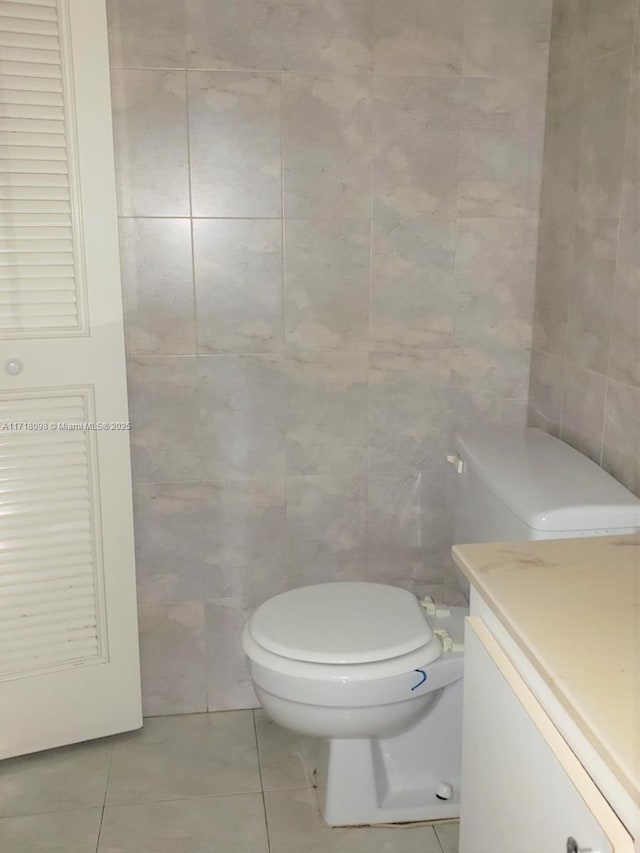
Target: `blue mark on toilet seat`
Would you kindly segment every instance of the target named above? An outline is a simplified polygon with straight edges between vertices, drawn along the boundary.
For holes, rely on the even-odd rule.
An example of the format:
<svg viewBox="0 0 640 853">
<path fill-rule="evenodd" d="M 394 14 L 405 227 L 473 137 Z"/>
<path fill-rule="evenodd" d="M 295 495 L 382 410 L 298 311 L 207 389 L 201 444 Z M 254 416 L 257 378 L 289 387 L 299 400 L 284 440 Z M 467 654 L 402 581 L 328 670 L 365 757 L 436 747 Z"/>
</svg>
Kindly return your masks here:
<svg viewBox="0 0 640 853">
<path fill-rule="evenodd" d="M 414 686 L 411 688 L 411 692 L 415 690 L 427 681 L 427 674 L 424 670 L 420 669 L 413 670 L 422 676 L 421 680 Z"/>
</svg>

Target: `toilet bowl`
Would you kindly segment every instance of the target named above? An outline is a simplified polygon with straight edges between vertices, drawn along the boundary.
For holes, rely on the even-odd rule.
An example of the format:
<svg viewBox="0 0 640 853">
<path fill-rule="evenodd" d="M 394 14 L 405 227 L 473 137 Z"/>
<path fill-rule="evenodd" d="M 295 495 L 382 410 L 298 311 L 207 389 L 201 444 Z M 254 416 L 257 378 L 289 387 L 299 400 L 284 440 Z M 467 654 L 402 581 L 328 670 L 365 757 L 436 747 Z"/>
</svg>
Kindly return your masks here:
<svg viewBox="0 0 640 853">
<path fill-rule="evenodd" d="M 317 768 L 318 791 L 323 818 L 332 826 L 452 818 L 459 813 L 462 641 L 464 608 L 444 609 L 429 619 L 415 595 L 397 587 L 371 583 L 336 582 L 301 588 L 274 597 L 258 608 L 243 629 L 242 638 L 256 694 L 269 717 L 286 728 L 327 741 Z"/>
<path fill-rule="evenodd" d="M 430 608 L 427 616 L 414 594 L 377 583 L 324 583 L 286 592 L 262 604 L 246 624 L 242 637 L 257 695 L 269 716 L 289 729 L 323 738 L 324 752 L 318 767 L 318 787 L 324 819 L 331 825 L 401 822 L 455 817 L 459 814 L 462 713 L 462 647 L 464 608 Z M 498 429 L 478 426 L 455 436 L 455 453 L 446 457 L 456 468 L 454 542 L 502 542 L 635 533 L 640 527 L 640 501 L 602 469 L 563 442 L 535 428 Z"/>
</svg>

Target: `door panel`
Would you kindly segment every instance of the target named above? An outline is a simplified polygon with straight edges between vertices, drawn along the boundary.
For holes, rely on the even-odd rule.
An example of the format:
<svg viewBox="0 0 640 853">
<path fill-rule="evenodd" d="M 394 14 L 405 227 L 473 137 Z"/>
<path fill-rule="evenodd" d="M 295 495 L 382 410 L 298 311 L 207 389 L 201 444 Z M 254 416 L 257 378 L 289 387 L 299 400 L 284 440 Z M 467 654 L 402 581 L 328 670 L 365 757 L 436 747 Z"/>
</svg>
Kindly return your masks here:
<svg viewBox="0 0 640 853">
<path fill-rule="evenodd" d="M 1 0 L 0 15 L 0 758 L 140 727 L 141 716 L 126 385 L 119 266 L 105 8 L 104 0 Z"/>
</svg>

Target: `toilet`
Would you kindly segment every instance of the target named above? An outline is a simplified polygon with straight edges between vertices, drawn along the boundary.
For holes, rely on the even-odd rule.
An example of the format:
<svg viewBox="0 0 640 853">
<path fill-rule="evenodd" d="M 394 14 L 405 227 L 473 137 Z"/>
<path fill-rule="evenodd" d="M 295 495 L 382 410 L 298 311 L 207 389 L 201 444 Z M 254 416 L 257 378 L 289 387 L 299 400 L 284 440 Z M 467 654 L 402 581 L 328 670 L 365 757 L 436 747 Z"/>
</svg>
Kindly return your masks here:
<svg viewBox="0 0 640 853">
<path fill-rule="evenodd" d="M 280 726 L 323 740 L 317 767 L 317 787 L 323 819 L 331 826 L 410 822 L 453 818 L 459 816 L 465 608 L 441 606 L 398 587 L 366 582 L 332 582 L 290 590 L 259 605 L 242 630 L 242 645 L 249 661 L 254 690 L 266 713 Z M 447 458 L 455 465 L 456 504 L 454 542 L 507 541 L 626 534 L 640 529 L 640 500 L 592 462 L 562 442 L 535 428 L 498 430 L 479 427 L 456 436 L 456 453 Z"/>
</svg>

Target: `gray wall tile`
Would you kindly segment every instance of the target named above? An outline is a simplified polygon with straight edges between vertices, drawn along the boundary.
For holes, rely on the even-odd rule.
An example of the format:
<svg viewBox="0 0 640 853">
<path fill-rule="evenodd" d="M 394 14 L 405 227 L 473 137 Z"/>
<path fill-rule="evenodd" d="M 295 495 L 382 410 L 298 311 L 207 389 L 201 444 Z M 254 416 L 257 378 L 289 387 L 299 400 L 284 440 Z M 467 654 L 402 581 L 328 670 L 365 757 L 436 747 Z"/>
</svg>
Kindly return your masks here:
<svg viewBox="0 0 640 853">
<path fill-rule="evenodd" d="M 522 427 L 526 425 L 527 419 L 527 399 L 508 398 L 488 391 L 458 388 L 452 387 L 449 392 L 450 425 L 453 432 L 466 429 L 478 425 L 502 427 Z"/>
<path fill-rule="evenodd" d="M 369 220 L 286 220 L 285 225 L 285 309 L 287 342 L 296 348 L 307 350 L 366 350 L 368 346 L 371 224 Z"/>
<path fill-rule="evenodd" d="M 566 69 L 577 65 L 585 60 L 587 53 L 587 35 L 590 0 L 554 0 L 553 4 L 549 64 L 549 74 L 554 75 Z"/>
<path fill-rule="evenodd" d="M 128 355 L 154 355 L 195 354 L 195 316 L 192 261 L 191 224 L 188 219 L 138 219 L 122 218 L 120 222 L 120 244 L 126 347 Z"/>
<path fill-rule="evenodd" d="M 640 267 L 620 262 L 618 266 L 611 325 L 609 372 L 612 378 L 640 387 Z"/>
<path fill-rule="evenodd" d="M 308 75 L 286 74 L 282 78 L 284 197 L 285 215 L 289 218 L 307 218 L 366 217 L 370 216 L 371 120 L 371 101 L 370 78 L 362 75 Z"/>
<path fill-rule="evenodd" d="M 135 539 L 138 597 L 141 602 L 173 602 L 202 599 L 205 555 L 203 530 L 207 522 L 206 507 L 203 503 L 203 488 L 199 483 L 161 484 L 145 484 L 134 486 Z"/>
<path fill-rule="evenodd" d="M 586 55 L 589 60 L 632 44 L 634 39 L 637 9 L 637 0 L 588 0 L 587 5 L 588 10 L 587 23 L 587 48 Z"/>
<path fill-rule="evenodd" d="M 281 0 L 282 20 L 282 68 L 287 71 L 318 72 L 328 72 L 332 71 L 349 72 L 367 71 L 371 69 L 373 36 L 372 17 L 372 0 Z"/>
<path fill-rule="evenodd" d="M 184 0 L 137 0 L 133 3 L 128 0 L 107 0 L 110 57 L 112 65 L 116 67 L 160 67 L 165 68 L 182 67 L 186 66 L 185 20 Z"/>
<path fill-rule="evenodd" d="M 198 450 L 183 450 L 179 449 L 165 450 L 137 445 L 132 445 L 132 470 L 134 483 L 177 483 L 198 481 L 200 476 L 200 455 Z"/>
<path fill-rule="evenodd" d="M 607 372 L 609 354 L 611 310 L 615 278 L 616 256 L 618 233 L 618 220 L 590 220 L 585 218 L 577 223 L 574 244 L 574 254 L 567 338 L 567 358 L 575 364 L 603 373 Z"/>
<path fill-rule="evenodd" d="M 282 224 L 277 220 L 251 219 L 200 219 L 193 222 L 195 280 L 198 322 L 198 352 L 203 353 L 264 353 L 281 351 L 283 347 L 283 295 Z"/>
<path fill-rule="evenodd" d="M 425 214 L 456 215 L 457 169 L 460 123 L 461 80 L 400 77 L 375 77 L 374 82 L 374 140 L 373 207 L 375 218 L 386 214 L 405 218 Z"/>
<path fill-rule="evenodd" d="M 142 679 L 142 693 L 143 711 L 146 716 L 152 716 L 203 711 L 207 708 L 206 684 L 204 668 L 205 657 L 204 608 L 202 601 L 184 601 L 175 603 L 155 602 L 142 603 L 139 607 L 140 650 Z"/>
<path fill-rule="evenodd" d="M 460 179 L 458 205 L 460 215 L 466 217 L 499 216 L 536 216 L 539 206 L 546 81 L 542 78 L 535 81 L 510 78 L 496 78 L 484 79 L 469 78 L 464 80 L 463 101 L 463 122 L 460 159 Z"/>
<path fill-rule="evenodd" d="M 531 361 L 531 380 L 529 388 L 529 419 L 530 425 L 541 428 L 559 438 L 562 413 L 563 373 L 564 366 L 562 360 L 556 357 L 533 350 Z"/>
<path fill-rule="evenodd" d="M 363 464 L 366 444 L 368 353 L 321 352 L 292 354 L 287 359 L 288 400 L 287 405 L 287 475 L 337 474 L 347 470 L 359 470 Z"/>
<path fill-rule="evenodd" d="M 561 437 L 573 444 L 579 439 L 570 440 L 570 436 L 581 434 L 587 440 L 591 455 L 596 457 L 601 449 L 606 388 L 606 376 L 577 367 L 567 362 L 564 374 L 564 387 Z"/>
<path fill-rule="evenodd" d="M 625 163 L 623 175 L 623 188 L 619 255 L 621 262 L 637 267 L 640 267 L 640 38 L 636 43 L 633 57 L 625 151 Z"/>
<path fill-rule="evenodd" d="M 184 0 L 186 12 L 188 64 L 194 68 L 216 69 L 281 70 L 281 10 L 279 0 L 235 0 L 231 3 L 226 0 Z"/>
<path fill-rule="evenodd" d="M 538 350 L 565 357 L 566 342 L 575 232 L 573 220 L 557 220 L 551 217 L 540 220 L 539 229 L 533 328 L 533 347 Z"/>
<path fill-rule="evenodd" d="M 584 98 L 584 88 L 582 76 L 579 69 L 570 69 L 559 74 L 550 79 L 548 84 L 546 106 L 546 123 L 544 149 L 544 168 L 542 172 L 541 216 L 559 220 L 572 219 L 574 215 L 578 188 L 578 176 L 580 160 L 580 144 Z"/>
<path fill-rule="evenodd" d="M 491 392 L 505 399 L 525 399 L 528 392 L 531 354 L 528 348 L 514 349 L 487 348 L 486 344 L 481 348 L 455 347 L 451 353 L 451 374 L 450 385 L 454 388 Z"/>
<path fill-rule="evenodd" d="M 187 75 L 189 100 L 190 170 L 194 217 L 279 217 L 281 213 L 280 100 L 279 79 L 273 75 L 224 72 L 192 72 Z"/>
<path fill-rule="evenodd" d="M 128 368 L 129 410 L 131 423 L 131 441 L 133 449 L 142 448 L 151 456 L 155 450 L 180 454 L 198 449 L 197 436 L 197 402 L 196 359 L 192 356 L 140 356 L 129 359 Z"/>
<path fill-rule="evenodd" d="M 228 355 L 224 356 L 201 356 L 198 360 L 199 426 L 202 475 L 204 479 L 215 481 L 285 477 L 285 381 L 282 358 L 278 356 L 254 355 Z"/>
<path fill-rule="evenodd" d="M 584 79 L 585 93 L 579 160 L 578 193 L 577 201 L 579 217 L 619 218 L 624 158 L 626 125 L 629 99 L 631 48 L 601 57 L 585 65 Z"/>
<path fill-rule="evenodd" d="M 369 507 L 367 531 L 367 580 L 411 587 L 418 583 L 442 583 L 444 552 L 450 547 L 444 532 L 444 462 L 439 446 L 432 450 L 429 463 L 422 468 L 406 474 L 372 475 L 369 481 Z"/>
<path fill-rule="evenodd" d="M 637 445 L 638 427 L 635 393 L 640 383 L 640 298 L 638 235 L 640 187 L 639 119 L 640 113 L 640 58 L 637 41 L 632 55 L 631 45 L 639 7 L 636 0 L 554 0 L 549 89 L 533 339 L 537 352 L 533 353 L 529 397 L 529 422 L 553 433 L 600 464 L 633 491 L 640 493 L 640 456 Z"/>
<path fill-rule="evenodd" d="M 418 216 L 409 218 L 382 217 L 373 222 L 372 271 L 370 309 L 371 346 L 374 350 L 399 353 L 422 352 L 450 347 L 453 313 L 456 224 L 454 220 L 435 216 Z"/>
<path fill-rule="evenodd" d="M 444 447 L 443 441 L 448 429 L 447 389 L 450 372 L 449 350 L 435 351 L 420 359 L 407 355 L 372 353 L 369 398 L 369 428 L 368 451 L 370 473 L 406 477 L 415 470 L 420 471 L 431 461 L 435 446 Z"/>
<path fill-rule="evenodd" d="M 112 70 L 112 98 L 119 215 L 126 216 L 190 216 L 190 209 L 185 76 L 184 71 Z"/>
<path fill-rule="evenodd" d="M 204 560 L 207 566 L 225 565 L 231 567 L 280 567 L 284 556 L 286 512 L 284 480 L 261 480 L 229 481 L 202 484 L 203 502 L 206 515 L 203 534 L 205 554 Z"/>
<path fill-rule="evenodd" d="M 615 381 L 610 381 L 607 390 L 603 455 L 603 466 L 619 480 L 636 494 L 640 493 L 640 389 Z"/>
<path fill-rule="evenodd" d="M 345 475 L 290 477 L 287 482 L 287 555 L 286 560 L 287 582 L 289 587 L 332 581 L 351 581 L 364 580 L 366 573 L 366 543 L 365 539 L 367 486 L 366 477 L 359 474 L 351 477 Z"/>
<path fill-rule="evenodd" d="M 462 66 L 464 29 L 464 0 L 453 0 L 443 3 L 438 0 L 373 0 L 374 50 L 374 72 L 382 74 L 397 74 L 435 76 L 449 76 L 461 74 Z"/>
<path fill-rule="evenodd" d="M 537 219 L 478 219 L 460 220 L 456 261 L 456 289 L 454 330 L 453 339 L 456 346 L 471 347 L 481 350 L 521 350 L 530 346 L 534 296 L 537 236 Z"/>
<path fill-rule="evenodd" d="M 543 77 L 547 74 L 552 0 L 534 3 L 529 0 L 476 0 L 467 4 L 465 18 L 465 44 L 464 75 L 475 77 L 508 76 Z"/>
<path fill-rule="evenodd" d="M 285 591 L 287 587 L 285 560 L 277 565 L 256 564 L 243 566 L 211 564 L 206 566 L 203 578 L 205 599 L 211 600 L 236 599 L 246 602 L 249 607 L 253 608 L 262 603 L 275 594 Z"/>
<path fill-rule="evenodd" d="M 209 709 L 218 711 L 249 707 L 255 707 L 259 705 L 253 690 L 247 661 L 239 641 L 241 630 L 251 611 L 243 599 L 220 599 L 205 601 L 207 657 L 207 700 Z"/>
</svg>

